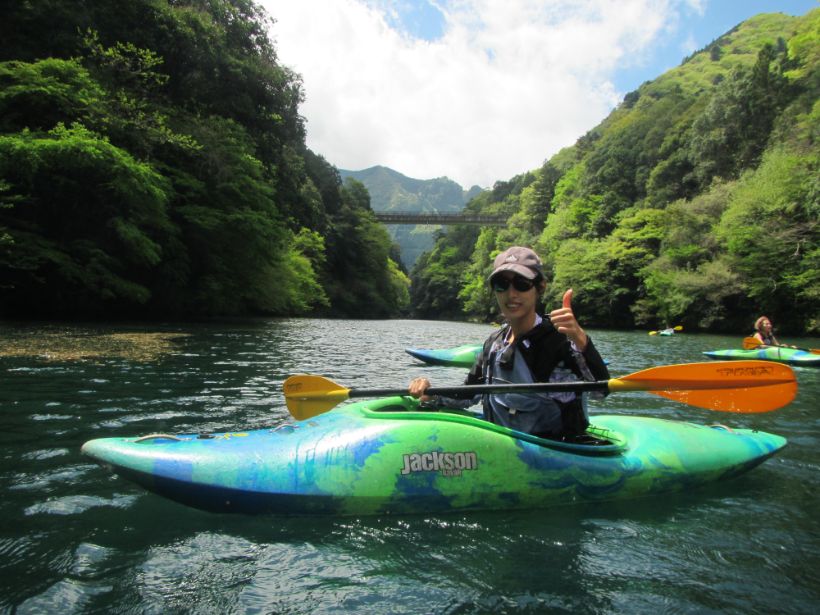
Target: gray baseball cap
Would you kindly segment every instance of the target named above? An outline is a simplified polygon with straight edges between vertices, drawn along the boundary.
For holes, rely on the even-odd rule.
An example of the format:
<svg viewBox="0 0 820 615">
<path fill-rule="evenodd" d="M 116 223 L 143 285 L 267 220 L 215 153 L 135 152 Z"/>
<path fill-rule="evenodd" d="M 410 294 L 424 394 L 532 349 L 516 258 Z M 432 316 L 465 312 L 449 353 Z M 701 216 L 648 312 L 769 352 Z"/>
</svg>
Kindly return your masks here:
<svg viewBox="0 0 820 615">
<path fill-rule="evenodd" d="M 534 251 L 527 247 L 515 246 L 502 252 L 495 258 L 493 271 L 490 278 L 503 271 L 511 271 L 524 277 L 531 280 L 539 277 L 543 277 L 542 264 L 540 259 Z"/>
</svg>

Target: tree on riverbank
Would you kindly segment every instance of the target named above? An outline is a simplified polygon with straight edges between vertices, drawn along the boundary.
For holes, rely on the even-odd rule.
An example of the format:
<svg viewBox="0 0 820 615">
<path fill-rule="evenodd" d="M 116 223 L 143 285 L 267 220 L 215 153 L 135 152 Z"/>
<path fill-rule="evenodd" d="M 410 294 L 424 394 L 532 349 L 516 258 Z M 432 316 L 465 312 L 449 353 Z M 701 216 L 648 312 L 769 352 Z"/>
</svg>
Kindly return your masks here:
<svg viewBox="0 0 820 615">
<path fill-rule="evenodd" d="M 265 13 L 250 0 L 136 0 L 126 3 L 110 0 L 89 3 L 56 0 L 46 3 L 12 3 L 0 28 L 0 315 L 20 317 L 198 317 L 245 314 L 290 315 L 331 311 L 336 315 L 385 317 L 399 314 L 408 301 L 408 280 L 390 258 L 391 240 L 370 212 L 369 201 L 356 184 L 343 185 L 335 168 L 306 148 L 303 120 L 297 112 L 303 97 L 299 76 L 280 64 L 268 36 Z"/>
</svg>

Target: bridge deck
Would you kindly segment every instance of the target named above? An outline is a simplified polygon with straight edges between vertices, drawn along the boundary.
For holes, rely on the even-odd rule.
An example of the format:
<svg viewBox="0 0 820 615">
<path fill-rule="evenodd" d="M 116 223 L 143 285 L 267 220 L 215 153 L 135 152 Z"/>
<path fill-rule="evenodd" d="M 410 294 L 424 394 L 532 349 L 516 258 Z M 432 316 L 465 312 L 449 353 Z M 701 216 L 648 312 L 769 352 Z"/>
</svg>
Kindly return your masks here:
<svg viewBox="0 0 820 615">
<path fill-rule="evenodd" d="M 505 226 L 508 218 L 501 216 L 482 215 L 472 214 L 450 214 L 436 213 L 402 212 L 392 211 L 394 212 L 374 212 L 377 220 L 386 224 L 407 224 L 444 225 L 469 224 L 487 226 Z"/>
</svg>

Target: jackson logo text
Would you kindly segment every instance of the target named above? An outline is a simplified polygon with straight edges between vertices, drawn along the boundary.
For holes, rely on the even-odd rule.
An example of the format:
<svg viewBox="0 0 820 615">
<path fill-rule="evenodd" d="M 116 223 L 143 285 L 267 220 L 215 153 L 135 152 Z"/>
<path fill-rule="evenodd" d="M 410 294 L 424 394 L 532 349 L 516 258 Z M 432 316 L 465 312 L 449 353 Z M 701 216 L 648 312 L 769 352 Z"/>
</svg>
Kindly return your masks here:
<svg viewBox="0 0 820 615">
<path fill-rule="evenodd" d="M 405 475 L 415 472 L 439 472 L 444 476 L 460 476 L 464 470 L 475 470 L 477 466 L 477 456 L 475 452 L 459 452 L 455 453 L 434 451 L 426 453 L 403 454 L 403 467 L 400 474 Z"/>
</svg>

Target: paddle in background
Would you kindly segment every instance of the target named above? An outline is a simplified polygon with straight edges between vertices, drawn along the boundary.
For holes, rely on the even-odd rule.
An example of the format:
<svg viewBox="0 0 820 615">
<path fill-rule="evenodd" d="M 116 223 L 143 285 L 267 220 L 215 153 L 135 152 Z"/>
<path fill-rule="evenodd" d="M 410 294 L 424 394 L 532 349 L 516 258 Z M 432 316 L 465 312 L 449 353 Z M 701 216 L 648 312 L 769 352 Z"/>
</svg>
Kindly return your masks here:
<svg viewBox="0 0 820 615">
<path fill-rule="evenodd" d="M 814 354 L 820 354 L 820 349 L 812 348 L 802 348 L 794 346 L 783 345 L 777 346 L 769 346 L 764 344 L 754 337 L 745 337 L 743 341 L 743 348 L 747 350 L 754 349 L 759 347 L 768 348 L 766 347 L 775 348 L 786 348 L 808 352 Z"/>
<path fill-rule="evenodd" d="M 491 392 L 588 391 L 595 390 L 613 392 L 644 391 L 690 405 L 716 411 L 746 413 L 768 412 L 784 406 L 793 400 L 797 391 L 797 383 L 793 370 L 788 366 L 771 362 L 751 360 L 684 364 L 654 367 L 621 377 L 607 380 L 587 382 L 469 385 L 430 388 L 426 392 L 431 395 L 479 394 Z M 292 416 L 298 420 L 304 420 L 328 411 L 347 399 L 357 398 L 408 395 L 408 389 L 348 389 L 324 377 L 315 375 L 294 375 L 285 380 L 283 387 L 287 406 Z"/>
<path fill-rule="evenodd" d="M 683 326 L 679 325 L 672 328 L 668 328 L 660 331 L 650 331 L 648 335 L 670 335 L 675 332 L 679 332 L 683 330 Z"/>
</svg>

